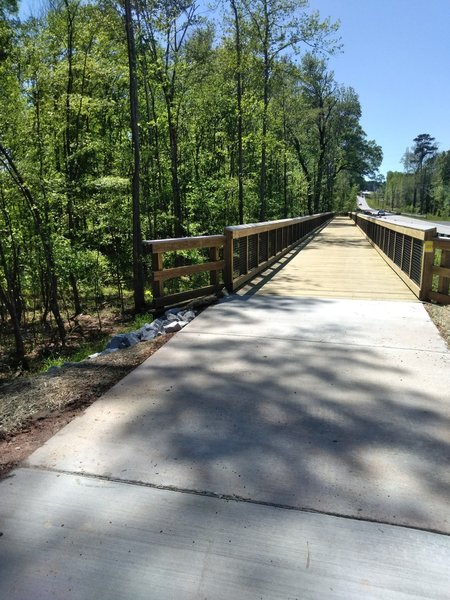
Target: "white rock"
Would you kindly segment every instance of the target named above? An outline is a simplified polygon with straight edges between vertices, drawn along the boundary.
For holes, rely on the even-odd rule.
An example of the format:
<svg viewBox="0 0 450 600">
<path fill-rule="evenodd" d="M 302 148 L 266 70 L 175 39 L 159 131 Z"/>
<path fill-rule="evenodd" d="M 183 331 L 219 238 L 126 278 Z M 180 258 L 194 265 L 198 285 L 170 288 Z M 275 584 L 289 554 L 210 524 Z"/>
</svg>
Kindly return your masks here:
<svg viewBox="0 0 450 600">
<path fill-rule="evenodd" d="M 173 333 L 181 330 L 183 328 L 179 320 L 171 322 L 164 326 L 164 329 L 165 333 Z"/>
<path fill-rule="evenodd" d="M 182 320 L 185 321 L 189 322 L 193 320 L 194 319 L 196 315 L 194 311 L 188 310 L 190 311 L 185 311 L 182 315 Z"/>
<path fill-rule="evenodd" d="M 171 313 L 167 314 L 166 312 L 166 321 L 170 322 L 174 322 L 179 320 L 179 316 L 177 312 L 177 314 Z"/>
</svg>

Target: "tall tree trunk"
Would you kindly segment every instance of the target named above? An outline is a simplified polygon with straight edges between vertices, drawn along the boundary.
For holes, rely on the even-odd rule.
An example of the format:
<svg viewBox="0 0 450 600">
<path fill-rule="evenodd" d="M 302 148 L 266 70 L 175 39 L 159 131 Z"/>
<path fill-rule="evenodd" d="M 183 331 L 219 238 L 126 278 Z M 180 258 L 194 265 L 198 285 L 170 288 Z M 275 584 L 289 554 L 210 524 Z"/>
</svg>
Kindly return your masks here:
<svg viewBox="0 0 450 600">
<path fill-rule="evenodd" d="M 130 123 L 131 125 L 133 160 L 132 195 L 133 270 L 134 306 L 136 312 L 142 312 L 145 308 L 143 262 L 140 214 L 140 156 L 138 100 L 137 87 L 136 64 L 136 54 L 134 34 L 130 0 L 124 0 L 129 68 Z"/>
<path fill-rule="evenodd" d="M 15 357 L 18 362 L 26 368 L 28 366 L 25 354 L 25 348 L 20 325 L 20 320 L 15 309 L 15 304 L 9 300 L 6 292 L 0 284 L 0 299 L 5 306 L 10 316 L 15 340 Z"/>
<path fill-rule="evenodd" d="M 66 91 L 65 116 L 66 123 L 65 124 L 64 141 L 65 153 L 65 171 L 67 203 L 68 229 L 68 236 L 72 250 L 76 245 L 75 239 L 76 235 L 76 230 L 74 214 L 74 197 L 73 186 L 77 176 L 77 171 L 74 161 L 74 142 L 72 133 L 71 99 L 72 99 L 74 83 L 73 63 L 74 51 L 74 27 L 75 13 L 72 14 L 69 0 L 65 0 L 67 24 L 67 61 L 68 67 Z M 76 276 L 71 270 L 69 276 L 69 281 L 72 291 L 75 313 L 77 315 L 81 313 L 82 309 Z"/>
<path fill-rule="evenodd" d="M 174 237 L 183 237 L 185 234 L 185 229 L 183 223 L 183 219 L 182 204 L 178 170 L 178 129 L 172 111 L 172 101 L 170 96 L 166 96 L 166 101 L 168 124 L 170 148 L 171 172 L 174 222 Z"/>
<path fill-rule="evenodd" d="M 152 180 L 152 186 L 153 194 L 157 193 L 157 199 L 153 204 L 153 215 L 148 215 L 149 224 L 152 223 L 153 231 L 152 237 L 156 239 L 158 228 L 158 209 L 165 210 L 163 204 L 162 164 L 161 164 L 159 134 L 159 128 L 158 128 L 154 94 L 148 82 L 148 75 L 147 62 L 144 56 L 142 63 L 144 71 L 144 87 L 146 102 L 147 121 L 154 124 L 148 126 L 148 135 L 149 153 L 153 151 L 153 156 L 150 163 L 151 172 L 153 173 Z"/>
<path fill-rule="evenodd" d="M 66 334 L 63 320 L 60 313 L 58 298 L 58 287 L 50 233 L 48 229 L 43 223 L 41 215 L 36 201 L 30 189 L 26 184 L 24 179 L 6 148 L 0 143 L 0 159 L 25 200 L 31 213 L 33 220 L 36 233 L 41 241 L 46 263 L 46 268 L 49 284 L 49 305 L 56 322 L 60 339 L 64 345 Z"/>
<path fill-rule="evenodd" d="M 306 161 L 302 153 L 301 147 L 299 139 L 295 136 L 292 137 L 297 156 L 299 162 L 308 185 L 307 198 L 307 206 L 308 214 L 311 215 L 313 214 L 314 199 L 313 194 L 313 182 L 311 174 Z"/>
<path fill-rule="evenodd" d="M 267 140 L 268 118 L 269 93 L 270 73 L 269 40 L 269 9 L 267 0 L 263 2 L 264 12 L 264 33 L 263 44 L 264 62 L 263 85 L 263 103 L 262 126 L 261 155 L 260 173 L 259 200 L 260 205 L 259 218 L 260 221 L 265 221 L 266 217 L 266 187 L 267 167 L 266 163 L 267 159 Z"/>
<path fill-rule="evenodd" d="M 234 14 L 235 28 L 235 41 L 236 63 L 236 94 L 238 118 L 237 121 L 238 169 L 238 201 L 239 221 L 240 225 L 244 223 L 244 197 L 243 174 L 243 123 L 242 100 L 242 56 L 241 37 L 239 13 L 237 7 L 236 0 L 230 0 L 231 6 Z"/>
<path fill-rule="evenodd" d="M 263 104 L 262 127 L 261 154 L 260 175 L 259 198 L 260 206 L 259 217 L 259 221 L 265 221 L 266 217 L 266 189 L 267 167 L 266 163 L 267 161 L 267 142 L 268 114 L 269 92 L 269 67 L 267 62 L 264 69 L 264 83 Z"/>
<path fill-rule="evenodd" d="M 12 266 L 8 265 L 5 249 L 2 242 L 2 238 L 0 236 L 0 262 L 2 266 L 6 284 L 5 288 L 0 284 L 0 299 L 6 308 L 10 316 L 14 334 L 16 350 L 16 360 L 21 364 L 26 367 L 25 348 L 20 325 L 22 310 L 22 303 L 20 290 L 19 271 L 19 267 L 15 245 L 12 239 Z M 12 231 L 9 234 L 11 237 Z"/>
</svg>

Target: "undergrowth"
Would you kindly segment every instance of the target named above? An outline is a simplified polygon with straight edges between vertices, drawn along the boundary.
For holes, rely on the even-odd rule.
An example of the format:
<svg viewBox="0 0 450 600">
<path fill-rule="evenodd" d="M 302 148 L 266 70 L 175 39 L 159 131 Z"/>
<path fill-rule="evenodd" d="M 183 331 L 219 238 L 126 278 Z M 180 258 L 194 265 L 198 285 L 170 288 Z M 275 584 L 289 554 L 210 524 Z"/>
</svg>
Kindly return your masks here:
<svg viewBox="0 0 450 600">
<path fill-rule="evenodd" d="M 46 358 L 38 367 L 35 372 L 45 372 L 50 368 L 55 366 L 57 367 L 61 366 L 66 362 L 79 362 L 86 359 L 89 356 L 103 350 L 112 336 L 109 334 L 99 334 L 96 339 L 83 342 L 77 348 L 60 350 L 56 351 Z M 139 329 L 145 325 L 153 321 L 153 316 L 148 313 L 136 315 L 132 320 L 121 326 L 119 325 L 115 333 L 128 333 Z"/>
</svg>

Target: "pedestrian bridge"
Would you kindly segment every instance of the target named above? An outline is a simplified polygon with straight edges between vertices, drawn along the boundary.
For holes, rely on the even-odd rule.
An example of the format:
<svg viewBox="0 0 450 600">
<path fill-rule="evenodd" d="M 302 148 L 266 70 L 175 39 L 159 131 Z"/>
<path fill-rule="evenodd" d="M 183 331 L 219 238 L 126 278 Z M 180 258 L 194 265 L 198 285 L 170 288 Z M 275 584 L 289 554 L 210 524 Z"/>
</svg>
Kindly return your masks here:
<svg viewBox="0 0 450 600">
<path fill-rule="evenodd" d="M 217 292 L 224 286 L 231 292 L 286 296 L 300 296 L 409 301 L 431 300 L 446 304 L 450 303 L 450 241 L 439 237 L 435 228 L 418 223 L 412 227 L 400 226 L 387 220 L 353 213 L 337 216 L 331 212 L 307 217 L 224 228 L 224 235 L 148 241 L 143 243 L 147 251 L 152 254 L 154 307 L 158 308 L 199 296 Z M 173 257 L 180 251 L 190 251 L 188 264 L 181 265 Z M 180 292 L 180 279 L 183 287 L 191 288 Z M 205 274 L 209 274 L 209 281 L 205 284 Z"/>
<path fill-rule="evenodd" d="M 448 266 L 433 264 L 448 258 L 448 248 L 429 230 L 396 229 L 381 220 L 327 214 L 279 222 L 227 228 L 223 236 L 160 241 L 152 243 L 156 307 L 225 286 L 234 294 L 207 308 L 146 361 L 48 441 L 0 483 L 0 598 L 11 600 L 72 597 L 82 600 L 256 599 L 355 600 L 439 600 L 450 597 L 449 441 L 450 437 L 450 352 L 418 298 L 444 298 L 448 293 Z M 199 289 L 178 291 L 163 282 L 190 275 Z M 191 264 L 171 266 L 162 254 L 187 249 Z M 193 263 L 196 251 L 208 260 Z"/>
</svg>

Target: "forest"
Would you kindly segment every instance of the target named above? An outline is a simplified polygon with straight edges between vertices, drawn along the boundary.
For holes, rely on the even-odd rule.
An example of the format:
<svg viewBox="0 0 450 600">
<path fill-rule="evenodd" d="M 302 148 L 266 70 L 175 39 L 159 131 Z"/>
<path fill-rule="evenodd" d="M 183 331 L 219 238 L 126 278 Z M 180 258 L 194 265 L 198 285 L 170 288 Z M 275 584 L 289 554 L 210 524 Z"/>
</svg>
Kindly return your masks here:
<svg viewBox="0 0 450 600">
<path fill-rule="evenodd" d="M 25 366 L 31 347 L 44 338 L 64 348 L 76 316 L 84 311 L 98 313 L 107 304 L 118 310 L 145 311 L 151 301 L 150 266 L 142 255 L 142 240 L 222 233 L 224 226 L 352 208 L 364 178 L 374 178 L 382 159 L 381 147 L 367 137 L 360 124 L 361 108 L 356 90 L 337 82 L 327 63 L 331 55 L 342 50 L 337 24 L 322 16 L 305 0 L 223 0 L 213 14 L 191 0 L 52 0 L 39 16 L 20 21 L 15 0 L 0 1 L 0 363 L 13 359 Z"/>
<path fill-rule="evenodd" d="M 434 137 L 429 134 L 420 134 L 413 140 L 414 145 L 406 150 L 402 160 L 404 167 L 404 172 L 388 171 L 385 184 L 378 194 L 378 202 L 382 201 L 386 207 L 393 211 L 401 211 L 426 215 L 430 214 L 445 219 L 450 218 L 450 150 L 438 152 L 439 146 Z"/>
</svg>

